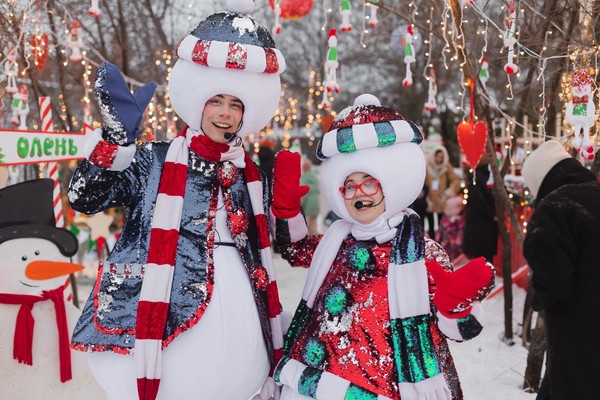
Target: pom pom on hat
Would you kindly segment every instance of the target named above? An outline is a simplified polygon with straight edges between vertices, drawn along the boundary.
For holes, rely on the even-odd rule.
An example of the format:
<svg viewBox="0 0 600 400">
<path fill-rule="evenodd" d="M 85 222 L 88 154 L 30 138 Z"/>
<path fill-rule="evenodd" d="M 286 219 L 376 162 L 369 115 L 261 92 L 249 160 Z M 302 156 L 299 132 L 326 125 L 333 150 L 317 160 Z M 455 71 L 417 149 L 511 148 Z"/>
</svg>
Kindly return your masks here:
<svg viewBox="0 0 600 400">
<path fill-rule="evenodd" d="M 363 94 L 357 97 L 354 102 L 353 105 L 354 106 L 366 105 L 381 106 L 381 104 L 379 100 L 376 96 L 366 93 L 368 94 Z"/>
<path fill-rule="evenodd" d="M 251 14 L 254 10 L 254 0 L 227 0 L 226 5 L 227 9 L 231 12 L 242 14 Z"/>
<path fill-rule="evenodd" d="M 547 174 L 556 164 L 564 159 L 571 158 L 560 142 L 554 140 L 550 140 L 545 142 L 532 152 L 524 162 L 521 173 L 526 184 L 529 188 L 532 194 L 536 197 L 543 181 Z"/>
</svg>

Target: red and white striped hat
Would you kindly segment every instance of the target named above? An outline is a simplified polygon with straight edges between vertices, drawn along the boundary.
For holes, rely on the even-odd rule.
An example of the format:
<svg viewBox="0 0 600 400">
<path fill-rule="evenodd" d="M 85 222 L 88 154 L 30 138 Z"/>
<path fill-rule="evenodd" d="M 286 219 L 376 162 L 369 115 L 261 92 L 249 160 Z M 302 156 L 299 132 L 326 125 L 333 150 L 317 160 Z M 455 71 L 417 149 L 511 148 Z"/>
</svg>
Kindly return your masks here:
<svg viewBox="0 0 600 400">
<path fill-rule="evenodd" d="M 179 58 L 170 75 L 169 88 L 172 105 L 177 114 L 193 129 L 200 129 L 203 108 L 207 100 L 218 94 L 232 95 L 240 99 L 244 105 L 243 124 L 237 136 L 244 137 L 263 128 L 273 116 L 278 105 L 281 91 L 279 75 L 285 70 L 285 59 L 274 43 L 269 31 L 260 25 L 247 14 L 253 11 L 254 4 L 252 0 L 227 0 L 228 12 L 219 12 L 200 22 L 192 32 L 181 39 L 176 48 L 176 53 Z"/>
</svg>

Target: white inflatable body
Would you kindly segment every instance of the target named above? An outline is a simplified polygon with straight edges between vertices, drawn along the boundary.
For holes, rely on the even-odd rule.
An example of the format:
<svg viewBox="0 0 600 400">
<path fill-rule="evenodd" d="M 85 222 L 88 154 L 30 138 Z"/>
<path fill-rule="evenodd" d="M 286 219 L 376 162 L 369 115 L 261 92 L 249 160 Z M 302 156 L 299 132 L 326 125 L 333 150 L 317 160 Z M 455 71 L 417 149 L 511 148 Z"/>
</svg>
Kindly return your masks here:
<svg viewBox="0 0 600 400">
<path fill-rule="evenodd" d="M 220 246 L 214 249 L 215 281 L 211 300 L 200 321 L 194 327 L 179 335 L 162 353 L 162 374 L 157 400 L 185 399 L 190 400 L 247 400 L 260 390 L 262 383 L 266 380 L 270 366 L 259 318 L 248 275 L 237 249 L 229 246 Z M 98 381 L 108 394 L 108 400 L 138 400 L 137 386 L 134 356 L 117 354 L 112 352 L 89 353 L 90 368 Z M 227 217 L 219 195 L 219 208 L 216 218 L 220 241 L 233 242 L 225 223 Z"/>
</svg>

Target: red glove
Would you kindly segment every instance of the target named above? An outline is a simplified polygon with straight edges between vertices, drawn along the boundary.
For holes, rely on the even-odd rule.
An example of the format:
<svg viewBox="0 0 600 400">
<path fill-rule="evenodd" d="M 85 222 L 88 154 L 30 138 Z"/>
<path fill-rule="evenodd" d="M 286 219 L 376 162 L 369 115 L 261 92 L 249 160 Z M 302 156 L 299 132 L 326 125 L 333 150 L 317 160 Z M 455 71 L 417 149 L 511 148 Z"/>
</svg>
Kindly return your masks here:
<svg viewBox="0 0 600 400">
<path fill-rule="evenodd" d="M 301 207 L 301 197 L 305 195 L 309 190 L 308 186 L 299 186 L 301 171 L 301 155 L 298 153 L 294 153 L 284 150 L 278 153 L 276 157 L 273 178 L 273 201 L 272 205 L 273 213 L 277 218 L 285 219 L 294 217 L 300 213 Z"/>
<path fill-rule="evenodd" d="M 433 298 L 434 303 L 441 314 L 447 317 L 456 319 L 465 317 L 469 314 L 473 303 L 484 299 L 489 293 L 493 287 L 494 271 L 492 265 L 487 263 L 483 256 L 471 261 L 453 272 L 447 272 L 436 260 L 427 260 L 426 263 L 427 268 L 432 277 L 437 288 Z"/>
</svg>

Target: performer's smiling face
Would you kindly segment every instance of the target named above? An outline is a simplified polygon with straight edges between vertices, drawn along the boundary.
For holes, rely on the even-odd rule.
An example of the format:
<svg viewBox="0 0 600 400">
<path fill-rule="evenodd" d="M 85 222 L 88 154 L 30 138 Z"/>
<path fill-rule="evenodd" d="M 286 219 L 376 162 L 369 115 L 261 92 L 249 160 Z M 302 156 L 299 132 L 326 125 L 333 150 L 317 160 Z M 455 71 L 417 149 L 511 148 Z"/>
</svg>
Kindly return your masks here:
<svg viewBox="0 0 600 400">
<path fill-rule="evenodd" d="M 347 177 L 344 182 L 344 186 L 339 188 L 340 192 L 344 199 L 344 203 L 347 210 L 351 217 L 356 221 L 362 224 L 369 224 L 379 217 L 385 210 L 384 195 L 379 181 L 370 175 L 363 172 L 354 172 Z"/>
<path fill-rule="evenodd" d="M 236 97 L 224 94 L 218 94 L 209 99 L 205 105 L 202 116 L 201 128 L 204 134 L 217 143 L 227 143 L 233 136 L 228 139 L 226 137 L 226 133 L 234 134 L 239 130 L 243 115 L 244 109 L 243 103 Z"/>
</svg>

